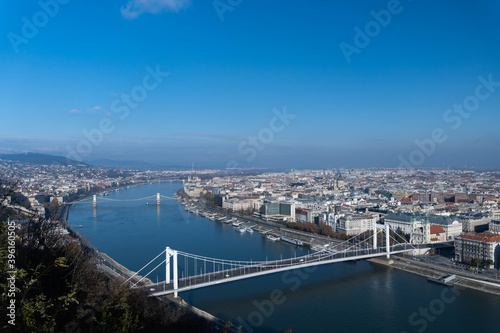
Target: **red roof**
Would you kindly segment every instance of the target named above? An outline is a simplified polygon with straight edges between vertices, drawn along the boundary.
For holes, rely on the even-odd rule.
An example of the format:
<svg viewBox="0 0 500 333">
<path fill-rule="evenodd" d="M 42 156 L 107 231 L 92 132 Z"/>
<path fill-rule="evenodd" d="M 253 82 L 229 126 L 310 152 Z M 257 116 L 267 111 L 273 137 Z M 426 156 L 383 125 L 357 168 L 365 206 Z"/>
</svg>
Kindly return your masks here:
<svg viewBox="0 0 500 333">
<path fill-rule="evenodd" d="M 487 232 L 483 232 L 485 233 L 475 233 L 463 234 L 457 237 L 464 239 L 479 241 L 488 242 L 500 242 L 500 235 Z"/>
<path fill-rule="evenodd" d="M 439 225 L 434 225 L 430 226 L 430 234 L 438 234 L 443 233 L 445 232 L 443 228 Z"/>
</svg>

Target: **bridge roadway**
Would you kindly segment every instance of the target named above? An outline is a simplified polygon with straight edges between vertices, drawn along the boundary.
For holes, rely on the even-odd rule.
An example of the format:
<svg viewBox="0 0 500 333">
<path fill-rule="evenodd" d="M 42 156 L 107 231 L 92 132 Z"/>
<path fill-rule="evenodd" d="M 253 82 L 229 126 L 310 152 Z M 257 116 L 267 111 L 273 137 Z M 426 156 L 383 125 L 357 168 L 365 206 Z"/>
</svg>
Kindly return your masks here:
<svg viewBox="0 0 500 333">
<path fill-rule="evenodd" d="M 156 284 L 141 286 L 148 296 L 158 296 L 191 290 L 234 281 L 290 270 L 345 261 L 360 260 L 388 255 L 384 248 L 375 249 L 363 249 L 344 252 L 328 253 L 324 251 L 300 257 L 271 261 L 254 265 L 230 269 L 208 273 L 191 277 L 179 278 L 178 283 L 178 289 L 174 290 L 173 281 L 167 283 L 163 282 Z M 395 246 L 391 246 L 390 254 L 395 254 L 415 250 L 402 244 Z"/>
</svg>

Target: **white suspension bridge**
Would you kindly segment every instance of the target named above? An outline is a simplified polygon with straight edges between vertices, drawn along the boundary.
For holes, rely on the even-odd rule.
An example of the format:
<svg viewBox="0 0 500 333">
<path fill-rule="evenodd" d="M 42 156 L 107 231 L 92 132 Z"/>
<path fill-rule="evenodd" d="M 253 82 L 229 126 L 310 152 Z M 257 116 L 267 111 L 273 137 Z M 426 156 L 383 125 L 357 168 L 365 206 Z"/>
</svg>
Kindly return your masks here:
<svg viewBox="0 0 500 333">
<path fill-rule="evenodd" d="M 401 253 L 416 250 L 415 246 L 405 241 L 401 243 L 392 236 L 388 225 L 375 224 L 373 235 L 360 242 L 355 242 L 353 237 L 333 247 L 304 256 L 268 261 L 246 261 L 230 260 L 206 257 L 172 249 L 168 247 L 149 262 L 136 273 L 129 277 L 124 283 L 130 283 L 132 288 L 143 288 L 149 296 L 159 296 L 173 293 L 175 297 L 181 292 L 244 279 L 290 270 L 313 266 L 329 264 L 346 261 L 353 261 L 385 256 L 389 259 L 391 254 Z M 165 265 L 166 280 L 159 283 L 147 284 L 143 281 L 153 272 Z M 139 279 L 138 274 L 149 266 L 153 266 L 164 253 L 165 258 L 145 275 Z M 385 233 L 385 246 L 378 246 L 377 241 L 379 233 Z"/>
<path fill-rule="evenodd" d="M 166 201 L 179 200 L 174 196 L 171 197 L 162 195 L 159 193 L 157 193 L 156 196 L 154 195 L 142 198 L 124 199 L 115 199 L 107 198 L 103 196 L 93 195 L 92 200 L 90 198 L 86 198 L 78 201 L 73 202 L 70 204 L 88 204 L 92 203 L 93 207 L 97 207 L 98 202 L 107 203 L 115 202 L 138 201 L 154 201 L 158 205 L 160 205 L 161 201 Z"/>
</svg>

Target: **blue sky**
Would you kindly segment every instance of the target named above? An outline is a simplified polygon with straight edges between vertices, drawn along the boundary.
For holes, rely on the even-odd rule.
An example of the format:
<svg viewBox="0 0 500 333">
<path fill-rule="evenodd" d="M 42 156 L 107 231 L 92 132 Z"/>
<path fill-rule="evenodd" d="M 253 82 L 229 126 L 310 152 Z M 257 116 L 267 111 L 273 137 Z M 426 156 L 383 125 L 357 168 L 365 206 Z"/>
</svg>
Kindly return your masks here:
<svg viewBox="0 0 500 333">
<path fill-rule="evenodd" d="M 118 160 L 141 160 L 158 164 L 213 166 L 265 166 L 285 168 L 396 167 L 406 163 L 412 166 L 499 166 L 500 160 L 500 65 L 500 5 L 495 1 L 323 1 L 263 1 L 131 0 L 113 1 L 43 0 L 39 1 L 2 2 L 0 25 L 0 111 L 0 153 L 32 151 L 77 157 L 87 161 L 102 158 Z M 471 112 L 447 112 L 454 104 L 472 103 Z M 341 45 L 357 50 L 346 57 Z M 357 30 L 366 36 L 362 43 L 356 43 Z M 441 128 L 440 140 L 433 139 L 432 132 Z M 149 72 L 165 72 L 156 81 Z M 284 112 L 290 116 L 284 120 L 273 119 Z M 123 100 L 124 94 L 129 96 L 130 105 Z M 482 97 L 475 97 L 477 85 Z"/>
</svg>

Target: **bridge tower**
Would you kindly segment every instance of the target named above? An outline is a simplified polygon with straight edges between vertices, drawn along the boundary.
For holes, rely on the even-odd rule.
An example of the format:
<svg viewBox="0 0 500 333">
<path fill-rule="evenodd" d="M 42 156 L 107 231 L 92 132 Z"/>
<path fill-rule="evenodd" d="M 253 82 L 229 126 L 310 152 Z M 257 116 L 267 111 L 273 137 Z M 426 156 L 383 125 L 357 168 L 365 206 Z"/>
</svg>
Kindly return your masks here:
<svg viewBox="0 0 500 333">
<path fill-rule="evenodd" d="M 93 206 L 94 208 L 97 207 L 97 195 L 93 195 Z"/>
<path fill-rule="evenodd" d="M 389 224 L 385 224 L 386 238 L 386 258 L 389 259 L 390 257 L 390 233 Z"/>
<path fill-rule="evenodd" d="M 377 228 L 385 229 L 386 239 L 386 250 L 387 254 L 386 256 L 389 260 L 390 256 L 390 228 L 388 224 L 383 225 L 381 224 L 374 223 L 373 232 L 373 249 L 377 249 Z"/>
<path fill-rule="evenodd" d="M 166 250 L 166 284 L 170 283 L 171 279 L 170 264 L 170 258 L 173 257 L 173 287 L 175 291 L 174 293 L 174 297 L 178 298 L 178 291 L 177 293 L 178 285 L 178 261 L 177 263 L 178 252 L 167 247 Z"/>
<path fill-rule="evenodd" d="M 156 200 L 156 204 L 159 205 L 160 205 L 161 200 L 160 197 L 160 193 L 157 193 Z"/>
</svg>

